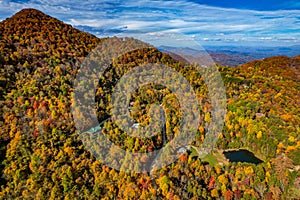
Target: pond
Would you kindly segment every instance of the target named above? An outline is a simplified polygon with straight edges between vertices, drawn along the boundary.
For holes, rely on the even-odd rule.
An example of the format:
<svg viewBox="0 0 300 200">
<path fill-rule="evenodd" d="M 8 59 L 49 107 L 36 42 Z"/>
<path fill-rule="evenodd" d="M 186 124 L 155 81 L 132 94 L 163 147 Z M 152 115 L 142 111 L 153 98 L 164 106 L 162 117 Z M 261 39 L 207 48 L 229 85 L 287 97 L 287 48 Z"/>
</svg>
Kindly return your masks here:
<svg viewBox="0 0 300 200">
<path fill-rule="evenodd" d="M 231 162 L 246 162 L 256 164 L 262 163 L 263 161 L 258 158 L 251 152 L 247 150 L 241 149 L 243 150 L 226 151 L 223 152 L 226 158 Z"/>
</svg>

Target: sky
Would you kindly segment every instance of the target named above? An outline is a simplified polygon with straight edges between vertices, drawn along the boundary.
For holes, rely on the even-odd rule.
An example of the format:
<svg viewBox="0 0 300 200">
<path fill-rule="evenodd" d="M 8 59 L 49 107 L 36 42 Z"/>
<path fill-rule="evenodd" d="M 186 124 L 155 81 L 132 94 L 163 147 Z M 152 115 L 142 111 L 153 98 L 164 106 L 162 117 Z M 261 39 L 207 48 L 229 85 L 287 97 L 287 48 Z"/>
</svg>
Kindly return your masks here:
<svg viewBox="0 0 300 200">
<path fill-rule="evenodd" d="M 66 0 L 0 0 L 0 21 L 11 16 L 23 8 L 35 8 L 87 32 L 89 32 L 99 37 L 114 36 L 126 36 L 138 38 L 156 45 L 175 46 L 179 46 L 196 43 L 202 45 L 225 46 L 291 46 L 300 44 L 300 0 L 128 0 L 124 1 L 120 0 L 76 0 L 72 1 Z"/>
</svg>

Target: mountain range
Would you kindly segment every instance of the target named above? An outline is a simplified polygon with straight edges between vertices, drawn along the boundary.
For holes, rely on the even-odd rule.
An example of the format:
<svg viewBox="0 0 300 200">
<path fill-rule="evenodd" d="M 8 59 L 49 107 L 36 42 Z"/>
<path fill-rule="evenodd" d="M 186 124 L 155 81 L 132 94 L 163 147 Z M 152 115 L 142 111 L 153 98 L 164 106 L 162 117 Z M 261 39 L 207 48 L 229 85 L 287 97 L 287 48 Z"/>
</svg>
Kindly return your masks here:
<svg viewBox="0 0 300 200">
<path fill-rule="evenodd" d="M 270 57 L 275 56 L 282 56 L 293 57 L 299 55 L 300 49 L 300 45 L 294 45 L 287 47 L 255 47 L 239 46 L 241 47 L 235 46 L 204 46 L 202 50 L 199 50 L 195 48 L 181 48 L 166 46 L 160 46 L 159 49 L 163 51 L 170 52 L 170 51 L 180 53 L 190 54 L 192 55 L 199 54 L 200 57 L 204 50 L 206 51 L 217 64 L 224 66 L 228 66 L 233 67 L 255 60 L 259 60 Z"/>
<path fill-rule="evenodd" d="M 161 105 L 165 111 L 165 131 L 157 131 L 153 137 L 134 137 L 128 134 L 109 118 L 112 114 L 111 95 L 120 79 L 138 66 L 146 66 L 150 63 L 164 64 L 181 74 L 191 86 L 200 105 L 199 125 L 195 139 L 191 146 L 200 147 L 207 136 L 209 124 L 213 121 L 213 104 L 210 99 L 205 80 L 214 80 L 214 73 L 205 78 L 179 55 L 183 54 L 191 58 L 199 56 L 199 51 L 192 49 L 173 49 L 172 53 L 168 55 L 168 48 L 155 48 L 133 38 L 115 39 L 119 41 L 127 40 L 129 50 L 132 43 L 147 47 L 134 50 L 121 55 L 112 61 L 99 79 L 96 90 L 91 94 L 95 96 L 95 112 L 100 122 L 104 121 L 103 126 L 96 129 L 100 131 L 90 137 L 99 145 L 91 145 L 75 125 L 74 118 L 79 119 L 83 128 L 89 128 L 89 113 L 84 114 L 78 109 L 71 110 L 74 97 L 75 77 L 84 72 L 85 57 L 91 56 L 93 66 L 97 66 L 94 51 L 101 44 L 106 44 L 107 50 L 116 48 L 115 44 L 106 38 L 98 38 L 88 33 L 82 32 L 63 22 L 34 9 L 24 9 L 0 23 L 0 162 L 0 199 L 229 199 L 300 199 L 300 133 L 299 99 L 300 93 L 300 57 L 279 56 L 256 60 L 233 67 L 221 66 L 225 54 L 219 62 L 218 72 L 222 78 L 227 97 L 226 106 L 227 112 L 224 122 L 224 126 L 213 149 L 205 158 L 201 158 L 193 148 L 185 152 L 173 163 L 151 173 L 146 170 L 140 173 L 127 172 L 121 169 L 133 169 L 146 167 L 154 159 L 148 156 L 138 157 L 138 153 L 145 153 L 159 150 L 180 133 L 182 113 L 179 100 L 170 89 L 162 85 L 148 84 L 140 87 L 131 94 L 129 108 L 131 116 L 139 126 L 147 126 L 151 121 L 150 116 L 151 104 Z M 264 162 L 258 164 L 235 162 L 228 162 L 222 153 L 225 149 L 230 150 L 248 149 Z M 111 156 L 106 158 L 101 149 L 105 144 L 98 139 L 103 135 L 127 152 L 134 156 L 122 158 L 115 148 L 106 149 Z M 105 160 L 121 166 L 120 170 L 109 167 L 100 160 Z M 88 87 L 88 81 L 78 81 L 80 88 Z M 246 58 L 242 57 L 229 62 L 235 65 Z M 81 94 L 82 101 L 90 98 L 90 94 Z M 99 52 L 104 58 L 111 56 L 106 52 Z M 171 153 L 166 152 L 164 160 L 170 159 Z M 164 77 L 171 80 L 175 77 Z M 212 57 L 220 57 L 211 53 Z M 233 52 L 229 57 L 235 57 Z"/>
</svg>

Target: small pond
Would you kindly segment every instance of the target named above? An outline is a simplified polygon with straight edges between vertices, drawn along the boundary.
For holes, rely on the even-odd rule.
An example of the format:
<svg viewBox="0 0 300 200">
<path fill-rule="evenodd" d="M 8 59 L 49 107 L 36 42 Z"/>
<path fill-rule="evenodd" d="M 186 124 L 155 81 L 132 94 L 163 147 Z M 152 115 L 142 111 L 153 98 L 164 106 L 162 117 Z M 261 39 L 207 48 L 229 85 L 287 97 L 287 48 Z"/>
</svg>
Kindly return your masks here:
<svg viewBox="0 0 300 200">
<path fill-rule="evenodd" d="M 258 158 L 251 152 L 247 150 L 241 149 L 243 150 L 226 151 L 223 152 L 226 158 L 231 162 L 246 162 L 256 164 L 262 163 L 263 161 Z"/>
</svg>

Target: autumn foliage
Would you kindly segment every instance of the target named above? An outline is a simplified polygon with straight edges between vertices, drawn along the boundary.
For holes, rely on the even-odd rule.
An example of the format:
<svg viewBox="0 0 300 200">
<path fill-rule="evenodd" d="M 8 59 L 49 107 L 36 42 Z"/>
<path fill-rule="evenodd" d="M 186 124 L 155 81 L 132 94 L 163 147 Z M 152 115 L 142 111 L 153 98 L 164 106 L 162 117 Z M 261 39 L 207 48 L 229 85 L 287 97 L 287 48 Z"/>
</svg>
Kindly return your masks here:
<svg viewBox="0 0 300 200">
<path fill-rule="evenodd" d="M 174 163 L 151 174 L 147 172 L 139 174 L 126 173 L 109 168 L 94 158 L 85 148 L 76 131 L 71 112 L 71 95 L 73 88 L 72 84 L 83 60 L 97 45 L 105 40 L 80 31 L 35 9 L 24 9 L 12 17 L 0 22 L 0 125 L 0 162 L 0 199 L 170 199 L 273 199 L 300 198 L 300 180 L 299 173 L 300 157 L 299 98 L 300 94 L 299 57 L 291 58 L 280 56 L 252 62 L 233 68 L 218 66 L 227 91 L 227 112 L 224 128 L 215 149 L 229 149 L 246 148 L 252 151 L 265 162 L 258 165 L 246 163 L 219 163 L 213 166 L 202 160 L 191 150 L 187 151 Z M 204 80 L 194 67 L 183 62 L 174 60 L 171 56 L 154 48 L 148 48 L 134 51 L 116 58 L 99 80 L 95 101 L 99 121 L 106 119 L 111 115 L 111 92 L 119 79 L 127 72 L 137 66 L 148 63 L 167 64 L 183 75 L 193 87 L 201 105 L 200 112 L 201 119 L 196 138 L 192 145 L 201 146 L 207 132 L 206 125 L 211 122 L 212 107 Z M 166 112 L 166 136 L 160 131 L 155 137 L 149 138 L 130 137 L 110 121 L 104 123 L 102 133 L 125 150 L 133 152 L 147 152 L 159 149 L 178 134 L 182 114 L 179 108 L 180 104 L 172 91 L 161 85 L 148 84 L 138 89 L 132 94 L 130 108 L 132 118 L 143 127 L 150 123 L 149 110 L 151 104 L 162 104 Z M 142 163 L 147 163 L 149 157 L 142 157 Z M 133 43 L 138 40 L 127 38 Z M 84 121 L 86 116 L 79 116 Z"/>
</svg>

